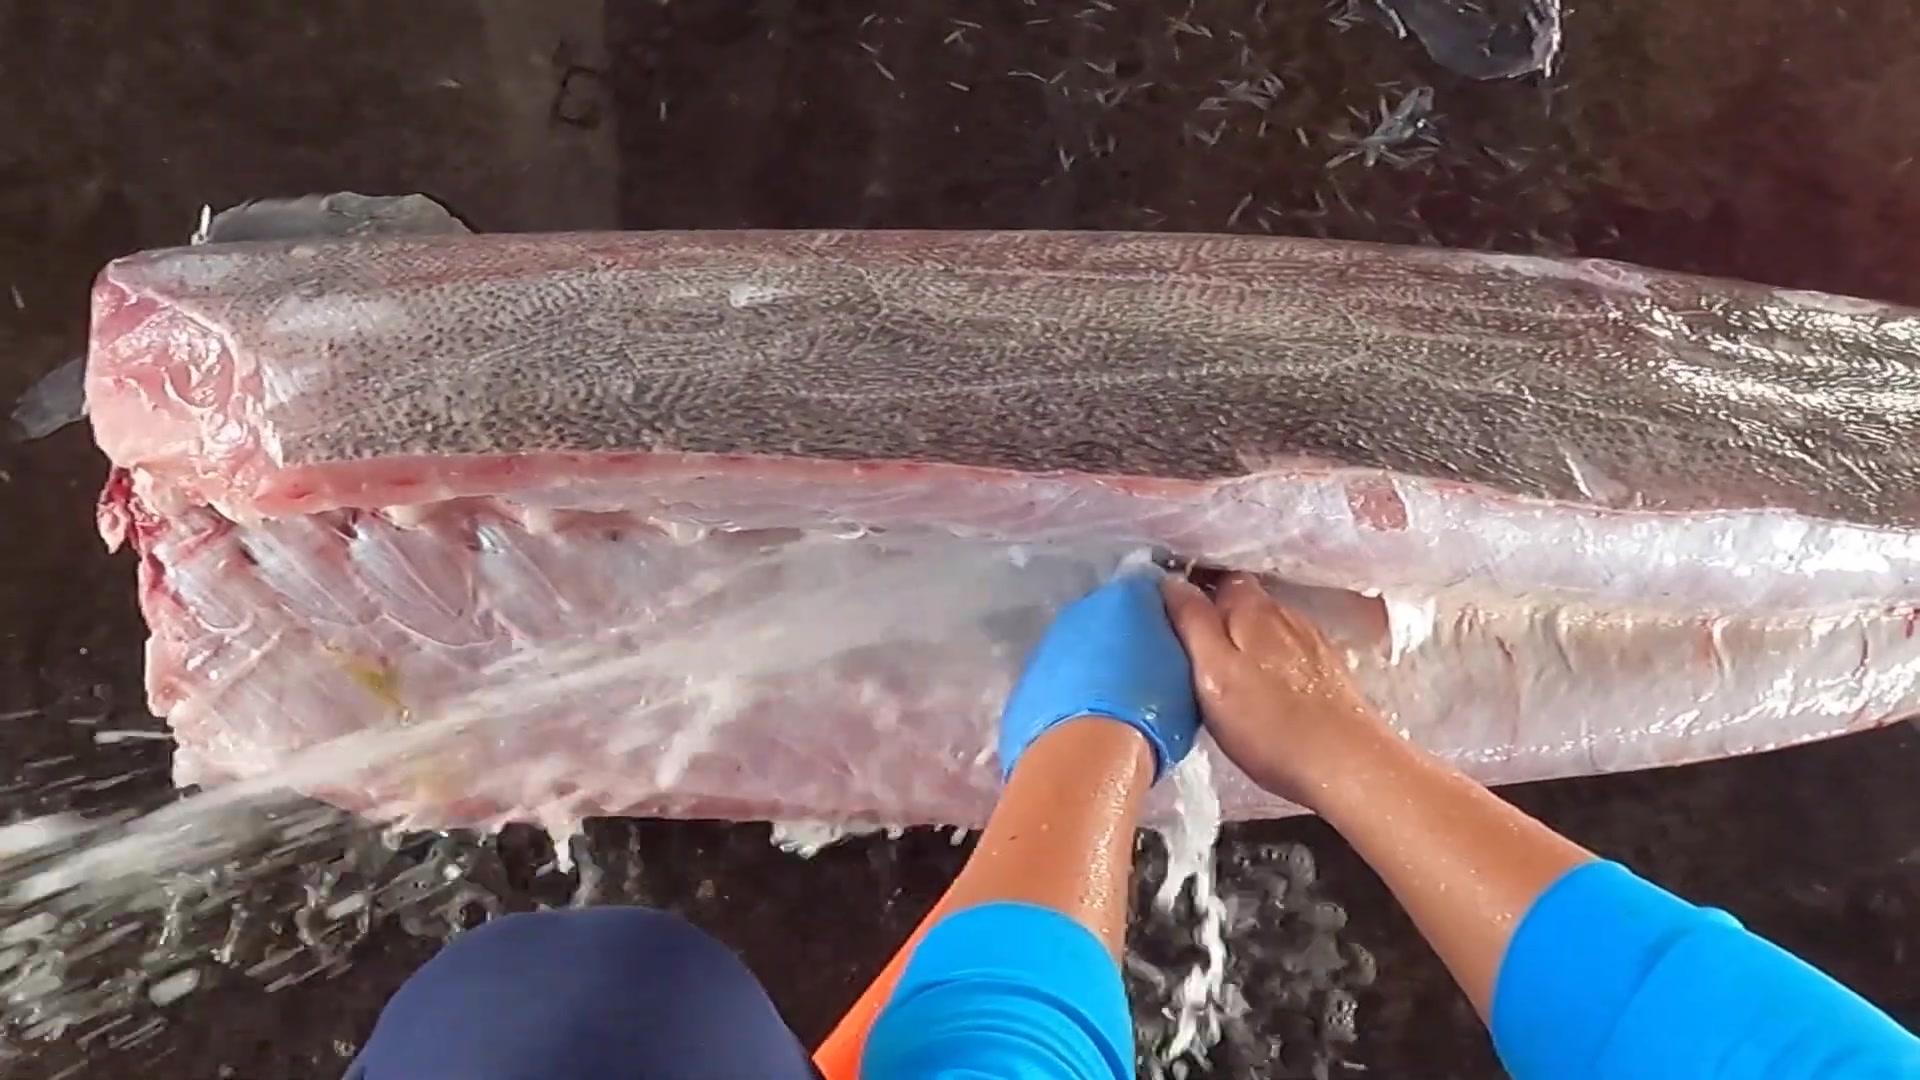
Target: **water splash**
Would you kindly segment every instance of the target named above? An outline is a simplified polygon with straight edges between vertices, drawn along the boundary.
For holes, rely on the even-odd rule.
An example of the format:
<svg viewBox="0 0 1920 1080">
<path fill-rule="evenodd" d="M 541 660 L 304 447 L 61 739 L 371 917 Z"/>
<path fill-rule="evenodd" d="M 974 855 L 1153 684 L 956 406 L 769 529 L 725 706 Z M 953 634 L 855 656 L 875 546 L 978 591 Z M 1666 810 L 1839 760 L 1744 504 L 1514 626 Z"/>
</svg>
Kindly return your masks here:
<svg viewBox="0 0 1920 1080">
<path fill-rule="evenodd" d="M 1222 816 L 1218 792 L 1214 784 L 1210 754 L 1191 753 L 1173 773 L 1177 814 L 1172 824 L 1160 831 L 1167 853 L 1167 872 L 1154 897 L 1154 910 L 1171 917 L 1184 892 L 1190 903 L 1192 933 L 1200 947 L 1199 955 L 1171 991 L 1172 1030 L 1164 1043 L 1150 1051 L 1155 1059 L 1169 1064 L 1188 1057 L 1202 1062 L 1221 1036 L 1227 966 L 1227 946 L 1223 936 L 1227 913 L 1216 883 L 1216 850 L 1221 832 Z"/>
<path fill-rule="evenodd" d="M 848 839 L 884 832 L 889 839 L 898 839 L 905 830 L 899 826 L 878 826 L 803 819 L 790 821 L 778 821 L 771 823 L 769 840 L 772 845 L 790 854 L 809 859 L 828 847 Z"/>
<path fill-rule="evenodd" d="M 1145 1080 L 1179 1080 L 1207 1076 L 1257 1076 L 1272 1080 L 1323 1080 L 1348 1064 L 1345 1054 L 1357 1037 L 1358 994 L 1373 983 L 1376 965 L 1370 952 L 1345 937 L 1345 911 L 1318 886 L 1314 858 L 1304 845 L 1234 839 L 1231 829 L 1215 860 L 1213 896 L 1196 897 L 1194 888 L 1182 889 L 1171 911 L 1161 911 L 1152 900 L 1174 877 L 1164 845 L 1148 843 L 1135 889 L 1137 907 L 1124 969 L 1136 1027 L 1138 1076 Z"/>
<path fill-rule="evenodd" d="M 1077 593 L 1110 570 L 1122 553 L 1042 553 L 947 541 L 933 554 L 895 539 L 880 559 L 846 541 L 783 545 L 764 559 L 743 558 L 727 587 L 752 587 L 771 572 L 782 576 L 760 603 L 724 606 L 719 616 L 701 618 L 698 604 L 643 627 L 624 627 L 501 661 L 429 714 L 416 711 L 392 726 L 353 731 L 283 754 L 267 774 L 199 792 L 150 812 L 95 819 L 49 818 L 0 830 L 0 1033 L 20 1038 L 89 1037 L 200 985 L 184 972 L 217 967 L 277 989 L 342 972 L 375 926 L 392 920 L 411 933 L 441 939 L 507 909 L 512 889 L 489 830 L 422 834 L 375 823 L 406 823 L 418 778 L 460 763 L 459 748 L 515 740 L 528 746 L 525 774 L 540 774 L 551 749 L 529 740 L 527 716 L 603 716 L 610 698 L 644 687 L 648 695 L 621 714 L 635 740 L 690 761 L 735 716 L 742 683 L 804 672 L 883 643 L 947 640 L 1024 612 L 1042 626 L 1047 604 Z M 548 875 L 577 878 L 556 902 L 594 903 L 604 891 L 589 865 L 570 866 L 585 846 L 575 836 L 584 813 L 562 784 L 506 787 L 500 801 L 553 835 Z M 362 817 L 298 796 L 294 792 L 389 792 Z M 1053 580 L 1061 596 L 1035 599 L 1035 578 Z"/>
<path fill-rule="evenodd" d="M 684 621 L 637 652 L 620 632 L 507 661 L 434 713 L 388 729 L 356 732 L 290 753 L 271 774 L 198 793 L 147 814 L 95 819 L 49 818 L 0 831 L 0 1035 L 20 1041 L 58 1037 L 118 1046 L 151 1039 L 169 1008 L 188 1008 L 205 987 L 236 978 L 276 990 L 347 972 L 359 948 L 383 925 L 438 942 L 506 912 L 548 906 L 649 901 L 643 882 L 610 880 L 590 836 L 575 832 L 581 814 L 562 797 L 537 806 L 533 819 L 555 827 L 552 848 L 540 828 L 420 832 L 381 824 L 291 793 L 357 782 L 370 770 L 404 770 L 446 758 L 449 747 L 516 723 L 531 707 L 604 700 L 609 687 L 630 685 L 639 664 L 658 693 L 634 714 L 637 725 L 675 716 L 674 739 L 704 741 L 728 721 L 728 707 L 713 686 L 767 673 L 805 671 L 850 649 L 954 631 L 946 619 L 1002 618 L 1007 590 L 980 589 L 981 580 L 1020 584 L 1031 579 L 992 568 L 1011 564 L 1008 553 L 977 544 L 961 572 L 932 580 L 911 560 L 843 565 L 862 585 L 850 591 L 833 544 L 816 547 L 819 556 L 761 605 L 702 622 Z M 1131 981 L 1152 970 L 1157 988 L 1141 990 L 1146 1075 L 1171 1077 L 1251 1040 L 1260 1000 L 1240 957 L 1260 955 L 1235 943 L 1235 915 L 1250 901 L 1218 880 L 1220 805 L 1206 754 L 1195 754 L 1174 775 L 1177 815 L 1162 832 L 1164 855 L 1144 858 L 1135 923 L 1166 940 L 1128 959 Z M 1070 558 L 1060 565 L 1091 581 L 1110 571 L 1121 555 Z M 777 837 L 826 843 L 846 826 L 788 823 Z M 1059 555 L 1029 549 L 1019 555 L 1024 571 Z M 402 804 L 375 809 L 389 820 L 405 820 Z M 1266 927 L 1248 923 L 1238 932 L 1265 935 Z"/>
<path fill-rule="evenodd" d="M 1372 954 L 1339 936 L 1347 924 L 1344 908 L 1321 895 L 1312 851 L 1300 844 L 1223 846 L 1221 811 L 1210 754 L 1195 753 L 1173 772 L 1177 817 L 1158 832 L 1159 850 L 1144 853 L 1136 886 L 1136 918 L 1124 967 L 1135 1012 L 1139 1051 L 1136 1070 L 1143 1080 L 1178 1080 L 1207 1075 L 1260 1075 L 1276 1080 L 1298 1077 L 1323 1080 L 1357 1036 L 1357 992 L 1374 981 Z"/>
</svg>

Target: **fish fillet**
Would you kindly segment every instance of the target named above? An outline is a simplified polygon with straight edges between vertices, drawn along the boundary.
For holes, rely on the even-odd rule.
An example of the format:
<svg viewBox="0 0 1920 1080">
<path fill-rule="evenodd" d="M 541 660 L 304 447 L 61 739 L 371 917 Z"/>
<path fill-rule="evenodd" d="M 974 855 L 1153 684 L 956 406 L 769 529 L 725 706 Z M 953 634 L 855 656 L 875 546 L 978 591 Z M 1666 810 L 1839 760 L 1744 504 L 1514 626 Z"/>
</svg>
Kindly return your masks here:
<svg viewBox="0 0 1920 1080">
<path fill-rule="evenodd" d="M 1920 708 L 1920 314 L 1875 303 L 1582 262 L 1265 238 L 1119 234 L 660 233 L 364 238 L 225 243 L 138 255 L 110 264 L 97 283 L 86 390 L 97 440 L 116 468 L 100 510 L 104 536 L 139 550 L 151 704 L 176 730 L 181 783 L 275 776 L 335 802 L 425 825 L 613 813 L 976 824 L 992 804 L 992 714 L 1049 612 L 1146 547 L 1267 574 L 1344 648 L 1362 685 L 1401 730 L 1491 783 L 1637 768 L 1768 749 L 1884 723 Z M 1291 812 L 1227 769 L 1221 798 L 1229 818 Z"/>
</svg>

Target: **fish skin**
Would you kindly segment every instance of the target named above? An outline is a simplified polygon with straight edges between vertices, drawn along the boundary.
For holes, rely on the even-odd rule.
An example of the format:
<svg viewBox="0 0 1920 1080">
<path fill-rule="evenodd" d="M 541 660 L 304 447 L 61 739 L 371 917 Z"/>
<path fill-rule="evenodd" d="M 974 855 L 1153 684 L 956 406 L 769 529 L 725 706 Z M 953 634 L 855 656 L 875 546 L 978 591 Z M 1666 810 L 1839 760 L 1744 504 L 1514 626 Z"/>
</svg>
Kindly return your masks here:
<svg viewBox="0 0 1920 1080">
<path fill-rule="evenodd" d="M 410 237 L 210 245 L 134 256 L 108 266 L 96 291 L 88 392 L 97 440 L 159 514 L 205 503 L 236 519 L 497 495 L 559 510 L 635 508 L 700 527 L 941 528 L 1026 541 L 1127 540 L 1314 585 L 1359 589 L 1572 593 L 1602 602 L 1732 611 L 1830 610 L 1920 601 L 1920 314 L 1872 302 L 1672 275 L 1613 264 L 1260 237 L 1028 233 L 655 233 Z"/>
<path fill-rule="evenodd" d="M 114 310 L 144 297 L 220 336 L 264 395 L 251 422 L 272 435 L 277 466 L 324 465 L 415 456 L 651 452 L 936 463 L 1015 471 L 1206 480 L 1240 477 L 1268 462 L 1309 461 L 1482 486 L 1506 494 L 1607 507 L 1673 511 L 1779 509 L 1866 525 L 1920 527 L 1920 312 L 1601 263 L 1262 237 L 1103 233 L 738 233 L 438 236 L 217 245 L 130 256 L 104 271 L 96 340 L 115 333 Z M 117 427 L 99 426 L 115 460 Z"/>
</svg>

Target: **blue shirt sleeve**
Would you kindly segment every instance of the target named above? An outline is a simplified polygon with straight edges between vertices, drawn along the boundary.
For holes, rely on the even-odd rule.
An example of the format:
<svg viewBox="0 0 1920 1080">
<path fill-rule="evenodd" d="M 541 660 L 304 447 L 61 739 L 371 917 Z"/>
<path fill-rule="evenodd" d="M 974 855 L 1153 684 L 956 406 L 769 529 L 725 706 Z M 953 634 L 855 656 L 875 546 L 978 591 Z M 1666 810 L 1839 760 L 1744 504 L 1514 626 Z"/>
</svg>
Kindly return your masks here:
<svg viewBox="0 0 1920 1080">
<path fill-rule="evenodd" d="M 1496 980 L 1491 1028 L 1497 1051 L 1515 1080 L 1652 1080 L 1663 1078 L 1741 1080 L 1857 1080 L 1920 1077 L 1920 1041 L 1863 998 L 1798 958 L 1742 928 L 1729 914 L 1688 904 L 1612 862 L 1595 862 L 1570 870 L 1535 902 L 1516 931 Z"/>
<path fill-rule="evenodd" d="M 1095 934 L 1059 912 L 1026 903 L 992 903 L 955 912 L 935 924 L 916 948 L 889 1003 L 874 1022 L 862 1056 L 861 1080 L 1132 1080 L 1134 1049 L 1131 1018 L 1119 969 Z"/>
</svg>

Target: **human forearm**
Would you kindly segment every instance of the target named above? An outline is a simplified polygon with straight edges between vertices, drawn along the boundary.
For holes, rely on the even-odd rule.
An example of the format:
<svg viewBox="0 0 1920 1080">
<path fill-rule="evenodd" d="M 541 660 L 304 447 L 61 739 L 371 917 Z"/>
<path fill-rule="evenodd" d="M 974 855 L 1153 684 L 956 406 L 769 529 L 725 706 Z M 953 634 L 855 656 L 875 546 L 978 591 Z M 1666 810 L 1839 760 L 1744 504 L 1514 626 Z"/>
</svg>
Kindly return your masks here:
<svg viewBox="0 0 1920 1080">
<path fill-rule="evenodd" d="M 1872 1004 L 1805 962 L 1743 928 L 1728 914 L 1687 903 L 1613 863 L 1592 862 L 1558 879 L 1521 919 L 1501 965 L 1490 1028 L 1501 1059 L 1515 1080 L 1641 1080 L 1664 1077 L 1714 1077 L 1720 1080 L 1787 1080 L 1920 1076 L 1920 1042 Z"/>
<path fill-rule="evenodd" d="M 1020 758 L 991 819 L 967 864 L 925 921 L 815 1056 L 829 1080 L 924 1075 L 919 1062 L 931 1054 L 945 1070 L 967 1062 L 981 1075 L 1122 1076 L 1132 1059 L 1129 1020 L 1116 962 L 1124 935 L 1134 832 L 1153 764 L 1143 737 L 1121 722 L 1091 717 L 1064 722 L 1036 737 Z M 1024 1026 L 1008 1026 L 1008 1015 L 1024 1016 Z M 870 1023 L 878 1046 L 867 1043 Z"/>
<path fill-rule="evenodd" d="M 1065 1080 L 1118 1080 L 1132 1074 L 1133 1046 L 1126 997 L 1117 962 L 1124 941 L 1134 834 L 1145 793 L 1154 779 L 1154 758 L 1143 735 L 1125 722 L 1087 715 L 1051 725 L 1023 746 L 989 824 L 900 977 L 900 988 L 879 1017 L 862 1056 L 862 1077 L 873 1080 L 936 1075 L 1001 1076 L 1057 1076 Z"/>
<path fill-rule="evenodd" d="M 949 911 L 997 901 L 1025 902 L 1059 911 L 1092 931 L 1117 957 L 1124 940 L 1135 827 L 1153 776 L 1153 759 L 1142 736 L 1124 724 L 1099 718 L 1086 718 L 1062 723 L 1035 740 L 1021 758 L 973 854 L 947 895 Z"/>
<path fill-rule="evenodd" d="M 1255 578 L 1236 576 L 1224 581 L 1212 601 L 1193 587 L 1176 583 L 1168 587 L 1169 610 L 1193 659 L 1197 689 L 1210 730 L 1225 753 L 1259 784 L 1320 813 L 1345 836 L 1394 891 L 1484 1017 L 1489 1014 L 1494 978 L 1516 924 L 1539 894 L 1573 866 L 1592 860 L 1589 855 L 1394 733 L 1353 685 L 1344 662 L 1306 620 L 1274 603 Z"/>
<path fill-rule="evenodd" d="M 1536 900 L 1571 869 L 1596 858 L 1439 760 L 1410 744 L 1376 720 L 1352 725 L 1328 763 L 1335 778 L 1319 789 L 1317 808 L 1388 885 L 1484 1019 L 1491 1019 L 1494 986 L 1513 933 Z"/>
<path fill-rule="evenodd" d="M 1131 1075 L 1133 1047 L 1124 990 L 1117 963 L 1125 934 L 1134 833 L 1145 793 L 1153 781 L 1153 757 L 1140 733 L 1119 721 L 1087 716 L 1053 725 L 1024 748 L 977 848 L 941 903 L 942 910 L 901 975 L 900 990 L 877 1019 L 862 1058 L 862 1077 L 877 1080 L 935 1075 L 1056 1076 L 1066 1080 L 1112 1080 Z"/>
<path fill-rule="evenodd" d="M 1124 941 L 1135 830 L 1147 789 L 1188 752 L 1200 728 L 1190 666 L 1168 620 L 1157 571 L 1129 565 L 1111 581 L 1062 609 L 1035 646 L 1001 714 L 997 749 L 1006 786 L 976 850 L 925 926 L 862 1002 L 886 1000 L 863 1047 L 858 1017 L 834 1033 L 824 1067 L 856 1061 L 867 1080 L 933 1076 L 1046 1076 L 1069 1080 L 1122 1080 L 1133 1075 L 1133 1032 L 1118 960 Z"/>
<path fill-rule="evenodd" d="M 1308 622 L 1274 603 L 1254 579 L 1236 575 L 1223 582 L 1213 599 L 1180 582 L 1168 585 L 1168 609 L 1193 659 L 1196 689 L 1215 741 L 1256 783 L 1322 814 L 1386 881 L 1491 1028 L 1503 1060 L 1517 1080 L 1670 1076 L 1797 1077 L 1920 1075 L 1920 1044 L 1860 997 L 1715 913 L 1684 903 L 1566 840 L 1393 732 L 1358 692 L 1343 661 Z"/>
</svg>

